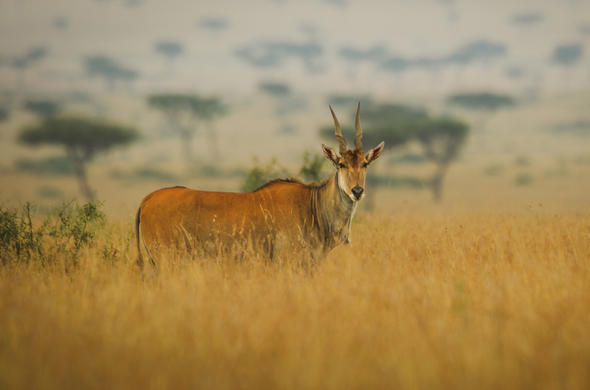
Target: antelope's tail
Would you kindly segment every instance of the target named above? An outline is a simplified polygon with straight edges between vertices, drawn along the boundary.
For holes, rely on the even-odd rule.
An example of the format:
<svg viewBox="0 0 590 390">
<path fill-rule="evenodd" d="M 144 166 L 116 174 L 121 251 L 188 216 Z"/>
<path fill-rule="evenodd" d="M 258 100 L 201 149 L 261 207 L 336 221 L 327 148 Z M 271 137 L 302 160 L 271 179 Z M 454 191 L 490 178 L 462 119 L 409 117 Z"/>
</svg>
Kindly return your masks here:
<svg viewBox="0 0 590 390">
<path fill-rule="evenodd" d="M 142 252 L 142 246 L 145 251 L 145 255 L 147 259 L 148 259 L 152 266 L 156 267 L 156 264 L 143 238 L 141 226 L 141 217 L 143 201 L 138 210 L 136 215 L 135 224 L 136 242 L 138 255 L 136 261 L 140 269 L 143 269 L 144 262 Z"/>
<path fill-rule="evenodd" d="M 136 261 L 140 269 L 144 268 L 143 267 L 143 259 L 141 249 L 140 225 L 141 219 L 141 212 L 142 208 L 141 205 L 138 209 L 135 220 L 135 225 L 136 241 L 138 256 L 137 254 L 137 259 Z"/>
</svg>

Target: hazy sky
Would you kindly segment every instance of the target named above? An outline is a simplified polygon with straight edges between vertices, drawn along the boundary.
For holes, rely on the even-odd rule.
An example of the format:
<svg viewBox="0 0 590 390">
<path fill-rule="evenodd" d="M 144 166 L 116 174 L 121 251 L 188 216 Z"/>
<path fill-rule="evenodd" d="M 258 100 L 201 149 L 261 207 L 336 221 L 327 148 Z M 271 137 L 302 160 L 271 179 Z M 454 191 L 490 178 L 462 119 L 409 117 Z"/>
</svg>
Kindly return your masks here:
<svg viewBox="0 0 590 390">
<path fill-rule="evenodd" d="M 351 89 L 378 92 L 393 88 L 422 91 L 455 89 L 469 87 L 525 88 L 532 83 L 543 81 L 547 88 L 589 88 L 590 1 L 477 1 L 473 0 L 373 1 L 320 0 L 304 1 L 82 0 L 0 0 L 0 80 L 8 88 L 15 84 L 16 73 L 11 63 L 32 48 L 42 46 L 48 48 L 48 56 L 33 66 L 26 76 L 29 88 L 52 89 L 100 88 L 99 82 L 88 83 L 83 65 L 84 58 L 93 55 L 109 55 L 122 66 L 138 71 L 140 75 L 134 86 L 139 89 L 178 88 L 249 93 L 261 79 L 285 80 L 299 89 L 310 92 L 337 89 Z M 169 62 L 154 50 L 155 44 L 162 41 L 178 42 L 184 49 L 184 54 Z M 580 52 L 571 66 L 557 66 L 551 59 L 558 44 Z"/>
</svg>

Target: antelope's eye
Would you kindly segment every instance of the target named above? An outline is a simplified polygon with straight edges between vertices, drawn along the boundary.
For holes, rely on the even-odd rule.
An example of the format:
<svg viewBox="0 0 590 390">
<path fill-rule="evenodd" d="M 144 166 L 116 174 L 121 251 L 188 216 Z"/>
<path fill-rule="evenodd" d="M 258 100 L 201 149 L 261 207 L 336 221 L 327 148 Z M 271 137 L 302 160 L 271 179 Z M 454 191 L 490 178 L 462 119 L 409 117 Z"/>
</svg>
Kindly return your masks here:
<svg viewBox="0 0 590 390">
<path fill-rule="evenodd" d="M 362 168 L 367 168 L 368 164 L 368 162 L 366 162 L 362 164 Z"/>
<path fill-rule="evenodd" d="M 338 163 L 338 167 L 341 168 L 346 168 L 345 164 L 341 163 Z"/>
</svg>

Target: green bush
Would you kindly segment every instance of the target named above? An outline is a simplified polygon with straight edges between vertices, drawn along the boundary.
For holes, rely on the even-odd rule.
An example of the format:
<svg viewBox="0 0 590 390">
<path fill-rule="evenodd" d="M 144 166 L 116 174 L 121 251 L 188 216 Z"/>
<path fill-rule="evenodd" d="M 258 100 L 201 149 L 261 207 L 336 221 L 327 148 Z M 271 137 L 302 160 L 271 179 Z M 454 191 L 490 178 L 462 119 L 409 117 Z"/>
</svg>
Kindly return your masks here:
<svg viewBox="0 0 590 390">
<path fill-rule="evenodd" d="M 281 177 L 288 176 L 288 172 L 278 164 L 277 158 L 272 158 L 268 163 L 262 164 L 255 156 L 252 168 L 247 173 L 241 188 L 242 192 L 249 192 L 254 190 L 271 180 Z"/>
<path fill-rule="evenodd" d="M 528 166 L 530 165 L 530 161 L 528 157 L 524 156 L 517 156 L 514 161 L 515 165 L 520 166 Z"/>
<path fill-rule="evenodd" d="M 4 121 L 8 118 L 9 114 L 9 110 L 7 108 L 1 107 L 0 108 L 0 122 Z"/>
<path fill-rule="evenodd" d="M 309 151 L 305 151 L 303 155 L 303 164 L 299 172 L 299 173 L 304 179 L 306 181 L 320 182 L 323 178 L 322 171 L 326 161 L 326 158 L 322 155 L 317 153 L 313 153 Z"/>
<path fill-rule="evenodd" d="M 21 211 L 0 208 L 0 259 L 3 265 L 12 260 L 19 260 L 21 259 L 28 260 L 35 255 L 41 255 L 41 234 L 39 232 L 43 227 L 37 230 L 33 229 L 30 204 L 26 204 Z"/>
<path fill-rule="evenodd" d="M 280 166 L 276 158 L 273 158 L 265 164 L 261 163 L 255 156 L 253 165 L 246 173 L 241 189 L 244 192 L 254 191 L 266 183 L 274 179 L 293 176 L 288 170 Z M 306 181 L 320 182 L 325 176 L 324 168 L 326 160 L 323 155 L 307 151 L 303 154 L 301 167 L 297 173 Z"/>
<path fill-rule="evenodd" d="M 523 173 L 516 176 L 515 180 L 515 184 L 518 186 L 525 186 L 530 185 L 533 181 L 533 177 L 529 174 L 527 173 Z"/>
<path fill-rule="evenodd" d="M 499 164 L 490 164 L 483 169 L 483 173 L 488 176 L 497 176 L 503 173 L 505 169 L 503 165 Z"/>
<path fill-rule="evenodd" d="M 25 204 L 21 209 L 11 209 L 0 207 L 0 260 L 3 265 L 11 263 L 38 261 L 43 265 L 54 264 L 61 261 L 65 268 L 66 272 L 78 264 L 80 251 L 84 248 L 93 246 L 96 231 L 104 225 L 104 214 L 100 209 L 100 204 L 91 202 L 80 205 L 77 202 L 65 203 L 43 218 L 37 217 L 35 208 L 29 203 Z"/>
</svg>

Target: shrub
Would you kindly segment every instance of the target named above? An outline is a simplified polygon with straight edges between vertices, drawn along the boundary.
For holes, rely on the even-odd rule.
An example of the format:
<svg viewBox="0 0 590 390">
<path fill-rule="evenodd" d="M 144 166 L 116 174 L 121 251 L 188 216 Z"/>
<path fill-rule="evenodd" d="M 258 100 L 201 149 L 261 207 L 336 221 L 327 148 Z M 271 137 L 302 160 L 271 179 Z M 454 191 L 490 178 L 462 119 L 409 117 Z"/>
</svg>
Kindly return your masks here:
<svg viewBox="0 0 590 390">
<path fill-rule="evenodd" d="M 497 176 L 503 173 L 505 169 L 503 165 L 499 164 L 490 164 L 483 169 L 483 173 L 488 176 Z"/>
<path fill-rule="evenodd" d="M 299 172 L 299 173 L 304 179 L 306 181 L 320 182 L 323 178 L 322 171 L 326 161 L 327 161 L 323 155 L 315 153 L 309 151 L 305 151 L 303 155 L 303 164 Z"/>
<path fill-rule="evenodd" d="M 526 173 L 521 173 L 523 174 L 519 174 L 515 179 L 515 184 L 518 186 L 525 186 L 529 185 L 533 182 L 533 178 L 530 174 Z"/>
<path fill-rule="evenodd" d="M 520 166 L 529 166 L 530 164 L 530 159 L 525 156 L 518 156 L 514 161 L 515 165 Z"/>
<path fill-rule="evenodd" d="M 96 232 L 104 223 L 104 214 L 100 209 L 100 203 L 90 202 L 81 205 L 71 202 L 66 203 L 54 210 L 39 223 L 32 222 L 41 219 L 35 215 L 35 209 L 29 202 L 20 209 L 11 209 L 0 207 L 0 260 L 3 265 L 16 262 L 40 261 L 43 265 L 58 263 L 61 259 L 66 271 L 77 265 L 80 252 L 83 248 L 93 246 Z"/>
<path fill-rule="evenodd" d="M 253 166 L 247 173 L 241 188 L 242 192 L 249 192 L 254 190 L 273 179 L 281 177 L 288 176 L 288 172 L 278 164 L 276 158 L 272 158 L 268 163 L 262 164 L 255 156 Z"/>
</svg>

